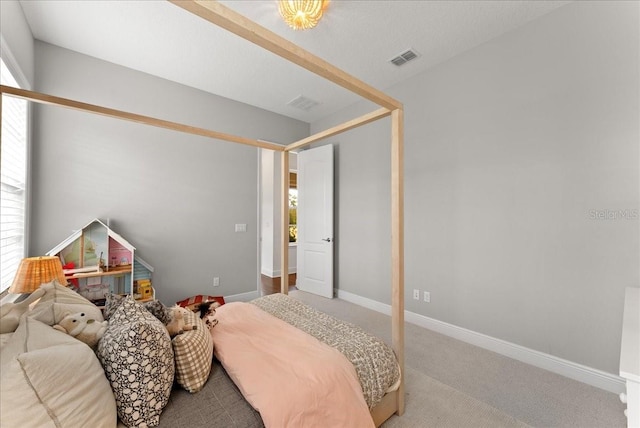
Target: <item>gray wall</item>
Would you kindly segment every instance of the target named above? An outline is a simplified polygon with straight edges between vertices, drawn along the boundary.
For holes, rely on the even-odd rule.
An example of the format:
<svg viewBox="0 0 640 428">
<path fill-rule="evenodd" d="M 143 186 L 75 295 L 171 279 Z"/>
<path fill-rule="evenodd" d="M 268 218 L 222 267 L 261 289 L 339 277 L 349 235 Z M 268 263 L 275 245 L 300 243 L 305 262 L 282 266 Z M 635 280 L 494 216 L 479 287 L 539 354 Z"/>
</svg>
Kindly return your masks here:
<svg viewBox="0 0 640 428">
<path fill-rule="evenodd" d="M 155 268 L 154 283 L 159 299 L 168 304 L 195 294 L 233 295 L 257 290 L 258 263 L 257 258 L 258 152 L 256 148 L 203 138 L 51 106 L 38 106 L 34 112 L 31 254 L 43 254 L 93 218 L 111 219 L 113 228 L 136 246 L 139 255 Z M 54 46 L 37 41 L 35 55 L 37 91 L 247 137 L 287 143 L 308 136 L 310 125 Z M 234 223 L 247 223 L 247 233 L 234 233 Z M 212 287 L 214 275 L 220 277 L 220 287 Z"/>
<path fill-rule="evenodd" d="M 406 300 L 407 310 L 615 374 L 618 370 L 624 288 L 639 285 L 639 54 L 639 4 L 635 2 L 575 2 L 518 29 L 457 57 L 428 72 L 386 90 L 405 104 L 406 256 Z M 337 283 L 340 289 L 389 304 L 389 120 L 330 139 L 337 144 Z M 312 133 L 374 108 L 360 104 L 312 125 Z M 431 291 L 432 304 L 420 303 L 410 297 L 413 288 Z M 625 219 L 618 210 L 633 217 Z"/>
</svg>

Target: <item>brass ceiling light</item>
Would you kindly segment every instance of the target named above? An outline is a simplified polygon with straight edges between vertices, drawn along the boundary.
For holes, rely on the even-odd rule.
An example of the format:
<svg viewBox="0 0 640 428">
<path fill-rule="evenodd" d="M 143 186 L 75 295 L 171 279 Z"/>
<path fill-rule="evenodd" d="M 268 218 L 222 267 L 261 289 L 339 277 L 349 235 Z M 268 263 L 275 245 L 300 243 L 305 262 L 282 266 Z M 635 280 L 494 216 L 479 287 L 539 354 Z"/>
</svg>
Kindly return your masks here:
<svg viewBox="0 0 640 428">
<path fill-rule="evenodd" d="M 330 0 L 278 0 L 278 6 L 281 16 L 288 25 L 295 30 L 308 29 L 315 27 L 321 18 Z"/>
</svg>

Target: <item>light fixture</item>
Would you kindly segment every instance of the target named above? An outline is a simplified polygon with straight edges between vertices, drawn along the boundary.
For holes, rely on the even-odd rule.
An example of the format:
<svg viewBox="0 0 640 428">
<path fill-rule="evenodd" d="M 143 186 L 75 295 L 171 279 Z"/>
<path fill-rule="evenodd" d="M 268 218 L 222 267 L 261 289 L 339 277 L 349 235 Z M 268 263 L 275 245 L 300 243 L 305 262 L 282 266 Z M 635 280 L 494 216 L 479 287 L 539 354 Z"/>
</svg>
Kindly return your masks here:
<svg viewBox="0 0 640 428">
<path fill-rule="evenodd" d="M 60 259 L 55 256 L 43 256 L 41 257 L 35 257 L 25 258 L 21 261 L 17 272 L 13 282 L 9 290 L 10 293 L 18 294 L 25 293 L 31 293 L 38 289 L 41 284 L 50 282 L 55 280 L 62 285 L 67 284 Z"/>
<path fill-rule="evenodd" d="M 284 20 L 293 30 L 308 29 L 315 27 L 318 22 L 321 18 L 330 0 L 278 0 L 278 5 L 279 11 Z"/>
</svg>

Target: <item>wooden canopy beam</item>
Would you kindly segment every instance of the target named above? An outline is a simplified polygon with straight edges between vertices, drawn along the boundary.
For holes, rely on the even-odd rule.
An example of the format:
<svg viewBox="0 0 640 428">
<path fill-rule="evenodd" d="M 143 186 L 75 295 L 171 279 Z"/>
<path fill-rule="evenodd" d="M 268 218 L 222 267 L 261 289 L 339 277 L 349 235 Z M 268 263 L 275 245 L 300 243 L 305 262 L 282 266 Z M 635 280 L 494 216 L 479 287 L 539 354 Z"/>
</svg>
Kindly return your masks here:
<svg viewBox="0 0 640 428">
<path fill-rule="evenodd" d="M 44 94 L 23 89 L 0 85 L 0 93 L 42 104 L 59 106 L 71 109 L 129 121 L 196 135 L 257 147 L 278 151 L 283 151 L 285 147 L 279 145 L 201 128 L 137 114 L 104 107 L 59 97 Z"/>
<path fill-rule="evenodd" d="M 191 0 L 168 0 L 172 3 L 263 48 L 324 78 L 383 107 L 393 110 L 401 107 L 401 103 L 391 97 L 298 46 L 284 38 L 261 26 L 229 8 L 215 1 Z"/>
<path fill-rule="evenodd" d="M 313 135 L 286 146 L 284 151 L 289 151 L 303 147 L 311 144 L 322 139 L 327 138 L 369 123 L 384 117 L 391 115 L 391 111 L 384 107 L 375 111 L 349 121 Z"/>
</svg>

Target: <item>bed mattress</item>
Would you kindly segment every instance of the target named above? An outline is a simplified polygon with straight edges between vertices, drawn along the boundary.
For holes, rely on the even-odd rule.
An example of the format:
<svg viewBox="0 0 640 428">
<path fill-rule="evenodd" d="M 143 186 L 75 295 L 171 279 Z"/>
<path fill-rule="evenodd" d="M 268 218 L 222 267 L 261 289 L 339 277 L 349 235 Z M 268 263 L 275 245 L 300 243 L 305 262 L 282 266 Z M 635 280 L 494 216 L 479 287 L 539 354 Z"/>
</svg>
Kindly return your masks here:
<svg viewBox="0 0 640 428">
<path fill-rule="evenodd" d="M 256 299 L 250 302 L 266 312 L 305 332 L 342 353 L 354 366 L 362 388 L 365 400 L 370 409 L 376 406 L 385 394 L 396 387 L 400 378 L 399 366 L 392 349 L 381 340 L 367 333 L 357 326 L 337 319 L 313 308 L 287 295 L 277 293 Z"/>
<path fill-rule="evenodd" d="M 249 303 L 235 302 L 226 304 L 216 310 L 216 318 L 219 322 L 211 331 L 215 347 L 215 354 L 244 397 L 260 414 L 265 426 L 269 428 L 300 427 L 375 427 L 367 405 L 354 367 L 342 353 L 295 327 Z"/>
</svg>

